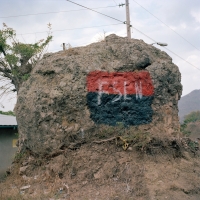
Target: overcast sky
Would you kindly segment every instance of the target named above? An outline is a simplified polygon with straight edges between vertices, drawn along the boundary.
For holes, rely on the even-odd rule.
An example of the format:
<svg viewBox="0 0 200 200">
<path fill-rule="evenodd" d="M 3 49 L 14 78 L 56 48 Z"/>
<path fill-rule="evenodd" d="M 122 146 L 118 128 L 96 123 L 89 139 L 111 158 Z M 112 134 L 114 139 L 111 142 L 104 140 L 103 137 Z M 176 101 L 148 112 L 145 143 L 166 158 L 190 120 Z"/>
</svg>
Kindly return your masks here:
<svg viewBox="0 0 200 200">
<path fill-rule="evenodd" d="M 51 23 L 52 27 L 53 40 L 48 49 L 49 52 L 54 52 L 62 50 L 61 43 L 70 43 L 71 47 L 83 46 L 96 41 L 103 36 L 104 31 L 107 35 L 114 33 L 120 36 L 126 36 L 126 26 L 118 21 L 101 15 L 73 4 L 65 0 L 0 0 L 0 28 L 2 28 L 2 23 L 6 23 L 10 27 L 16 30 L 17 36 L 21 42 L 31 43 L 46 37 L 48 29 L 46 24 Z M 129 0 L 130 6 L 130 15 L 132 27 L 132 38 L 141 39 L 150 44 L 154 41 L 168 43 L 167 49 L 163 47 L 156 46 L 166 52 L 173 58 L 173 62 L 178 66 L 182 74 L 183 96 L 195 89 L 200 89 L 200 5 L 200 0 L 169 0 L 165 1 L 157 0 Z M 125 0 L 71 0 L 73 1 L 122 21 L 126 21 L 125 6 L 119 7 L 118 5 L 125 2 Z M 12 110 L 15 103 L 15 95 L 0 99 L 0 110 Z M 197 69 L 191 65 L 197 66 Z"/>
</svg>

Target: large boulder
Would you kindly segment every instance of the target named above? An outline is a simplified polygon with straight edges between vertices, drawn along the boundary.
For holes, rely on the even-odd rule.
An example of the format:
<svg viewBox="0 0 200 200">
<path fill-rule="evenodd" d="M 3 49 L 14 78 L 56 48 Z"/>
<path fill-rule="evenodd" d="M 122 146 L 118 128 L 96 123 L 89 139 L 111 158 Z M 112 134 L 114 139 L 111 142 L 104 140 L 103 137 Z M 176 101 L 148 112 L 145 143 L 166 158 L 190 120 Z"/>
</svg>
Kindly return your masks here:
<svg viewBox="0 0 200 200">
<path fill-rule="evenodd" d="M 45 155 L 55 152 L 65 147 L 69 147 L 73 143 L 85 139 L 92 140 L 93 136 L 98 137 L 99 131 L 104 130 L 104 137 L 109 137 L 109 130 L 115 127 L 116 135 L 118 129 L 121 125 L 133 131 L 145 131 L 156 137 L 175 137 L 179 130 L 178 110 L 177 104 L 182 92 L 181 75 L 177 66 L 172 63 L 172 59 L 164 52 L 151 45 L 145 43 L 141 40 L 132 39 L 131 41 L 113 34 L 106 37 L 104 41 L 94 43 L 84 47 L 71 48 L 67 50 L 54 53 L 46 54 L 43 58 L 34 68 L 29 79 L 20 87 L 16 108 L 16 112 L 20 138 L 19 143 L 21 148 L 27 148 L 37 154 Z"/>
</svg>

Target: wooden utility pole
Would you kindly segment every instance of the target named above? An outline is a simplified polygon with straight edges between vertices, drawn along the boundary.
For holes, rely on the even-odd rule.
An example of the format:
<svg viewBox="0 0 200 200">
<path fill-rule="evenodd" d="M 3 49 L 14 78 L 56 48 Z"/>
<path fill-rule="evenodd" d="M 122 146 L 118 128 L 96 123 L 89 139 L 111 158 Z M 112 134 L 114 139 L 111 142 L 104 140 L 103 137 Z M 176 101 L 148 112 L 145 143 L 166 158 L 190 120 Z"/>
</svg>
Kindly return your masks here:
<svg viewBox="0 0 200 200">
<path fill-rule="evenodd" d="M 129 5 L 129 0 L 126 0 L 126 18 L 127 32 L 127 37 L 130 41 L 131 37 L 131 30 L 130 27 L 131 29 L 130 20 Z"/>
<path fill-rule="evenodd" d="M 66 49 L 65 43 L 63 43 L 63 51 L 67 50 Z"/>
</svg>

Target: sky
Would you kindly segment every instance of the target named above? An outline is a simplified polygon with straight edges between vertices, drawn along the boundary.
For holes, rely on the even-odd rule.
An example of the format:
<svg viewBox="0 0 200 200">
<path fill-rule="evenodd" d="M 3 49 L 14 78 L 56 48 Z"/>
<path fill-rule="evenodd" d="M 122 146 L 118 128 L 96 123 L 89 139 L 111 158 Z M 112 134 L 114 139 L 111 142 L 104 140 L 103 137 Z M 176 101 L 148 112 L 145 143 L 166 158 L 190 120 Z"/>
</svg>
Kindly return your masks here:
<svg viewBox="0 0 200 200">
<path fill-rule="evenodd" d="M 83 46 L 103 39 L 104 35 L 108 35 L 114 33 L 122 37 L 126 37 L 126 26 L 122 22 L 126 21 L 126 17 L 125 6 L 119 6 L 119 4 L 125 3 L 125 0 L 71 0 L 77 3 L 117 19 L 115 20 L 104 16 L 74 4 L 65 0 L 0 0 L 0 29 L 2 29 L 4 23 L 16 30 L 18 40 L 25 43 L 31 43 L 47 37 L 48 28 L 47 24 L 51 23 L 53 39 L 48 48 L 47 52 L 56 52 L 62 50 L 62 43 L 70 44 L 72 47 Z M 165 52 L 172 57 L 174 63 L 178 66 L 182 76 L 183 96 L 196 89 L 200 89 L 200 0 L 169 0 L 165 1 L 155 0 L 129 0 L 130 8 L 130 18 L 132 27 L 131 32 L 131 37 L 135 39 L 140 39 L 149 44 L 156 42 L 163 42 L 168 44 L 168 47 L 155 46 Z M 8 111 L 13 109 L 16 102 L 16 94 L 0 98 L 0 110 Z"/>
</svg>

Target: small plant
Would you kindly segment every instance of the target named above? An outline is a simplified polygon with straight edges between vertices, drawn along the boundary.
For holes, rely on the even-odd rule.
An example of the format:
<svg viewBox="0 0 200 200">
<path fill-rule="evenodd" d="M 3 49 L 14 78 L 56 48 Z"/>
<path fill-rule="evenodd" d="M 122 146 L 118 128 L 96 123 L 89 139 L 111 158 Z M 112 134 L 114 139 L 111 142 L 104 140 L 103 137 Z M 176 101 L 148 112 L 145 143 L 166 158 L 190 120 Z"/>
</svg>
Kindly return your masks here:
<svg viewBox="0 0 200 200">
<path fill-rule="evenodd" d="M 15 154 L 14 161 L 17 162 L 18 162 L 23 158 L 25 154 L 22 152 L 18 152 Z"/>
<path fill-rule="evenodd" d="M 18 138 L 19 137 L 19 133 L 14 133 L 14 135 Z"/>
<path fill-rule="evenodd" d="M 199 147 L 198 142 L 192 141 L 193 140 L 189 141 L 188 146 L 190 147 L 192 151 L 196 151 Z"/>
<path fill-rule="evenodd" d="M 188 122 L 183 122 L 185 123 L 181 124 L 181 129 L 180 129 L 182 133 L 186 136 L 188 136 L 192 133 L 191 132 L 187 130 L 187 128 Z"/>
<path fill-rule="evenodd" d="M 96 41 L 99 42 L 105 41 L 106 33 L 103 29 L 103 33 L 97 35 L 99 36 L 96 37 Z"/>
</svg>

